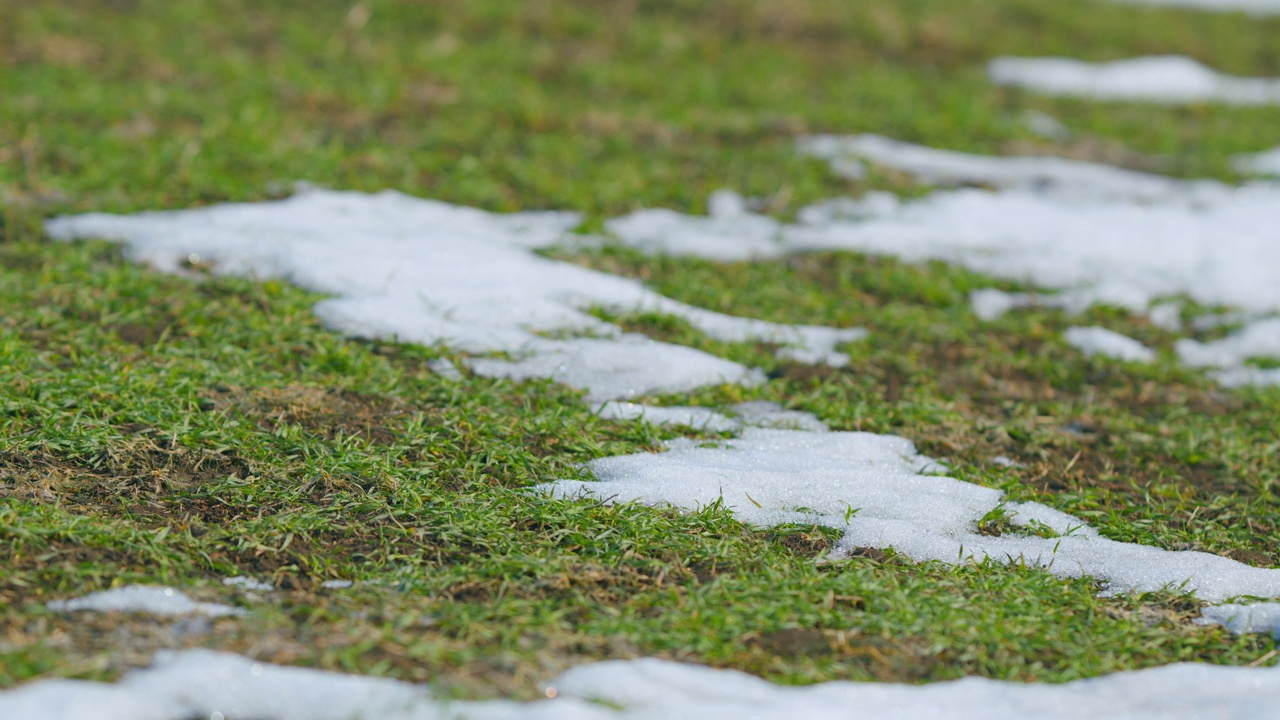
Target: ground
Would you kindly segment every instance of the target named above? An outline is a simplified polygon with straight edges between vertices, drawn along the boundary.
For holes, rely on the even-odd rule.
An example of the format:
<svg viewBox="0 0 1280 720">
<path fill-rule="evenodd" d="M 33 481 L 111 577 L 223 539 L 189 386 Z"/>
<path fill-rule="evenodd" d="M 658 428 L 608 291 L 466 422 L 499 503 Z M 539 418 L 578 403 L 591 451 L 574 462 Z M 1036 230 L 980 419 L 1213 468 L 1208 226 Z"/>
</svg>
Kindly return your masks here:
<svg viewBox="0 0 1280 720">
<path fill-rule="evenodd" d="M 1063 54 L 1093 60 L 1180 52 L 1237 75 L 1280 76 L 1280 20 L 1043 0 L 801 0 L 362 3 L 13 1 L 0 5 L 0 573 L 0 688 L 44 676 L 110 678 L 164 646 L 210 646 L 269 660 L 425 681 L 459 697 L 530 696 L 556 671 L 592 659 L 656 655 L 742 669 L 788 684 L 843 678 L 930 682 L 967 675 L 1057 681 L 1184 660 L 1243 665 L 1274 654 L 1275 640 L 1193 625 L 1200 604 L 1175 593 L 1100 599 L 1092 580 L 1061 581 L 1025 567 L 916 565 L 881 551 L 824 563 L 833 535 L 817 527 L 752 530 L 714 508 L 696 514 L 543 499 L 527 492 L 534 483 L 581 475 L 585 460 L 654 448 L 683 431 L 599 420 L 564 386 L 437 376 L 426 365 L 449 349 L 349 341 L 323 329 L 309 311 L 318 298 L 279 282 L 215 277 L 197 263 L 181 278 L 136 266 L 108 243 L 57 244 L 41 235 L 41 219 L 66 212 L 162 209 L 283 196 L 295 180 L 361 190 L 389 189 L 492 210 L 571 209 L 586 213 L 585 233 L 606 218 L 644 206 L 700 212 L 710 191 L 726 186 L 765 199 L 766 211 L 784 218 L 811 201 L 879 188 L 913 193 L 908 177 L 882 172 L 862 181 L 842 180 L 792 147 L 803 134 L 872 132 L 951 149 L 1091 158 L 1178 175 L 1231 178 L 1230 155 L 1280 144 L 1280 109 L 1199 105 L 1173 108 L 1046 99 L 989 85 L 983 64 L 999 54 Z M 968 309 L 969 289 L 1013 286 L 953 268 L 840 253 L 727 265 L 608 249 L 554 252 L 557 257 L 641 279 L 665 295 L 707 308 L 771 320 L 869 328 L 846 370 L 780 364 L 764 346 L 717 344 L 669 317 L 617 317 L 626 326 L 762 367 L 771 379 L 760 388 L 721 387 L 672 399 L 689 405 L 764 398 L 815 413 L 834 428 L 902 434 L 965 479 L 1076 514 L 1117 540 L 1222 553 L 1256 566 L 1276 567 L 1278 390 L 1223 390 L 1171 358 L 1172 335 L 1117 309 L 1096 308 L 1081 318 L 1036 308 L 983 324 Z M 174 583 L 199 598 L 246 605 L 249 617 L 196 624 L 55 615 L 43 603 L 129 582 Z M 1060 340 L 1064 327 L 1101 321 L 1164 352 L 1152 367 L 1085 359 Z M 1026 111 L 1048 112 L 1073 130 L 1072 140 L 1046 141 L 1026 128 Z M 282 589 L 255 599 L 220 582 L 238 574 L 272 580 Z M 358 580 L 351 590 L 320 587 L 330 579 Z"/>
</svg>

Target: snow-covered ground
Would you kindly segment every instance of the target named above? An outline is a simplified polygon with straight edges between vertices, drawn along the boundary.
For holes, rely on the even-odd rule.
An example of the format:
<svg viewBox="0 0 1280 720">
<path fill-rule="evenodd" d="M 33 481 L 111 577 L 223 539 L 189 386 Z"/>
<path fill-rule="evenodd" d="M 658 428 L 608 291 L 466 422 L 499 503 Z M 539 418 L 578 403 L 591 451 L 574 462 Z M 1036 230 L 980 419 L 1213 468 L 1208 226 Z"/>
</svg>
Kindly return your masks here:
<svg viewBox="0 0 1280 720">
<path fill-rule="evenodd" d="M 817 137 L 803 141 L 801 151 L 830 160 L 836 171 L 859 172 L 864 161 L 910 173 L 924 183 L 947 186 L 917 200 L 904 201 L 887 193 L 872 193 L 860 199 L 838 199 L 803 208 L 795 225 L 748 213 L 745 203 L 721 202 L 721 213 L 706 218 L 650 209 L 610 222 L 609 227 L 621 243 L 649 251 L 735 260 L 775 257 L 808 250 L 851 250 L 896 256 L 909 261 L 944 260 L 995 276 L 1060 291 L 1057 295 L 1005 293 L 989 289 L 974 295 L 974 312 L 989 319 L 1018 306 L 1041 304 L 1079 311 L 1099 302 L 1157 314 L 1162 327 L 1179 328 L 1177 307 L 1165 299 L 1184 295 L 1203 304 L 1241 307 L 1244 329 L 1212 344 L 1183 338 L 1176 350 L 1192 366 L 1218 368 L 1218 377 L 1227 385 L 1277 383 L 1280 373 L 1248 367 L 1251 357 L 1280 357 L 1280 327 L 1267 317 L 1280 312 L 1280 288 L 1275 268 L 1280 267 L 1280 183 L 1256 182 L 1237 187 L 1214 181 L 1175 179 L 1093 163 L 1043 157 L 991 157 L 923 147 L 875 136 Z M 1125 357 L 1150 356 L 1132 347 Z"/>
<path fill-rule="evenodd" d="M 1112 101 L 1172 103 L 1214 102 L 1241 105 L 1266 105 L 1280 103 L 1280 80 L 1229 76 L 1217 72 L 1188 57 L 1169 55 L 1135 58 L 1103 63 L 1093 63 L 1062 57 L 1027 58 L 1005 57 L 993 60 L 988 67 L 988 76 L 997 84 L 1022 88 L 1044 94 Z"/>
<path fill-rule="evenodd" d="M 1173 588 L 1194 594 L 1203 601 L 1220 602 L 1240 596 L 1280 598 L 1280 570 L 1255 568 L 1224 557 L 1193 551 L 1174 551 L 1105 539 L 1081 520 L 1038 503 L 1008 503 L 1000 491 L 939 475 L 944 469 L 934 461 L 917 453 L 910 441 L 896 436 L 851 432 L 817 432 L 748 428 L 738 438 L 706 448 L 682 439 L 663 453 L 644 453 L 600 459 L 588 464 L 597 481 L 562 481 L 541 487 L 556 497 L 593 497 L 605 502 L 639 502 L 695 510 L 720 502 L 743 522 L 766 527 L 786 523 L 817 524 L 842 530 L 845 534 L 833 555 L 863 547 L 890 548 L 915 560 L 954 563 L 987 560 L 1041 567 L 1058 577 L 1095 577 L 1109 593 L 1146 592 Z M 996 536 L 978 534 L 976 524 L 999 507 L 1021 533 Z"/>
<path fill-rule="evenodd" d="M 137 612 L 163 616 L 200 615 L 212 617 L 243 615 L 245 611 L 227 605 L 195 602 L 180 591 L 170 587 L 150 586 L 129 586 L 97 592 L 75 599 L 52 601 L 48 603 L 49 609 L 59 612 Z"/>
<path fill-rule="evenodd" d="M 51 236 L 64 239 L 95 237 L 123 241 L 136 260 L 173 272 L 192 259 L 214 264 L 215 272 L 282 277 L 310 290 L 335 296 L 316 305 L 316 312 L 329 327 L 350 335 L 446 345 L 458 351 L 487 355 L 469 360 L 470 369 L 483 375 L 518 379 L 547 378 L 587 390 L 589 400 L 602 401 L 662 392 L 679 392 L 722 382 L 756 383 L 762 379 L 759 372 L 697 350 L 626 333 L 586 312 L 597 307 L 620 313 L 644 311 L 677 316 L 712 337 L 732 342 L 757 340 L 780 344 L 779 354 L 795 361 L 839 365 L 848 361 L 836 346 L 865 336 L 863 330 L 785 325 L 723 315 L 670 300 L 634 281 L 538 256 L 533 250 L 557 243 L 580 221 L 574 213 L 556 212 L 500 215 L 387 192 L 375 194 L 310 190 L 283 201 L 124 216 L 97 214 L 58 218 L 47 223 Z"/>
<path fill-rule="evenodd" d="M 1280 702 L 1280 669 L 1227 667 L 1186 663 L 1059 684 L 1022 684 L 979 678 L 924 685 L 836 682 L 800 687 L 779 686 L 744 673 L 654 659 L 602 662 L 576 667 L 547 684 L 546 694 L 554 699 L 520 703 L 503 701 L 465 702 L 434 698 L 426 687 L 388 680 L 260 663 L 244 657 L 205 650 L 160 653 L 150 667 L 130 672 L 115 685 L 73 680 L 45 680 L 0 693 L 0 717 L 25 720 L 186 720 L 190 718 L 276 720 L 739 720 L 746 717 L 762 720 L 846 720 L 850 718 L 946 718 L 950 720 L 1202 720 L 1250 720 L 1273 717 Z"/>
<path fill-rule="evenodd" d="M 1280 0 L 1117 0 L 1129 4 L 1159 7 L 1173 7 L 1207 11 L 1226 12 L 1242 12 L 1255 15 L 1273 15 L 1280 14 Z"/>
</svg>

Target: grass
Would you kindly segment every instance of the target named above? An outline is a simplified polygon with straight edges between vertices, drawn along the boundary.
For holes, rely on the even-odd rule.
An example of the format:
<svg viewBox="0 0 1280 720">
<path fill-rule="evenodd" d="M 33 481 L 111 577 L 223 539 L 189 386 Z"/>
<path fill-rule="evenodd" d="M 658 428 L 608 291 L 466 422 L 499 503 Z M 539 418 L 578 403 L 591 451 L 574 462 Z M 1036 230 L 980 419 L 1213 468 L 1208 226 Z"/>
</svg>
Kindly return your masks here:
<svg viewBox="0 0 1280 720">
<path fill-rule="evenodd" d="M 1229 176 L 1228 156 L 1280 143 L 1276 108 L 1154 107 L 1044 99 L 987 85 L 981 66 L 996 54 L 1065 54 L 1096 59 L 1181 51 L 1235 74 L 1280 75 L 1275 20 L 1039 0 L 624 2 L 257 3 L 15 1 L 0 8 L 0 599 L 0 687 L 43 676 L 111 677 L 163 646 L 213 646 L 271 660 L 428 681 L 458 696 L 530 695 L 557 670 L 591 659 L 657 655 L 744 669 L 784 683 L 843 678 L 931 682 L 966 675 L 1057 681 L 1183 660 L 1247 665 L 1276 647 L 1273 640 L 1191 625 L 1198 603 L 1172 593 L 1099 599 L 1090 580 L 1061 581 L 1022 567 L 913 565 L 884 552 L 820 564 L 833 538 L 820 528 L 749 529 L 714 507 L 698 514 L 542 500 L 526 491 L 533 483 L 579 475 L 586 460 L 655 448 L 678 431 L 595 419 L 566 387 L 433 375 L 425 364 L 448 349 L 350 342 L 322 329 L 309 312 L 317 298 L 275 281 L 156 275 L 103 243 L 53 244 L 39 234 L 42 217 L 68 211 L 127 211 L 279 196 L 294 179 L 367 190 L 386 188 L 493 209 L 572 208 L 599 219 L 643 205 L 699 210 L 708 192 L 725 186 L 763 197 L 782 216 L 819 197 L 909 186 L 891 173 L 851 184 L 791 150 L 801 133 L 872 131 L 957 149 L 1036 151 L 1149 163 L 1176 174 Z M 1081 319 L 1038 308 L 979 324 L 967 309 L 968 290 L 1000 283 L 954 268 L 840 254 L 732 266 L 606 249 L 559 257 L 642 279 L 666 295 L 707 308 L 773 320 L 870 328 L 847 371 L 780 365 L 764 347 L 715 343 L 669 317 L 622 317 L 627 326 L 763 367 L 772 379 L 756 390 L 726 386 L 668 400 L 711 405 L 760 397 L 815 412 L 835 428 L 903 434 L 966 479 L 1078 514 L 1115 539 L 1224 553 L 1258 566 L 1275 566 L 1277 391 L 1223 391 L 1172 362 L 1170 334 L 1110 308 Z M 53 615 L 43 602 L 127 582 L 177 583 L 201 598 L 246 605 L 250 616 L 203 626 Z M 1162 350 L 1150 368 L 1084 359 L 1060 339 L 1065 326 L 1100 322 Z M 1077 134 L 1058 145 L 1034 138 L 1020 120 L 1029 108 L 1054 114 Z M 233 574 L 271 579 L 283 589 L 259 598 L 219 583 Z M 352 590 L 323 589 L 325 579 L 358 579 Z M 993 516 L 983 529 L 1009 531 Z"/>
</svg>

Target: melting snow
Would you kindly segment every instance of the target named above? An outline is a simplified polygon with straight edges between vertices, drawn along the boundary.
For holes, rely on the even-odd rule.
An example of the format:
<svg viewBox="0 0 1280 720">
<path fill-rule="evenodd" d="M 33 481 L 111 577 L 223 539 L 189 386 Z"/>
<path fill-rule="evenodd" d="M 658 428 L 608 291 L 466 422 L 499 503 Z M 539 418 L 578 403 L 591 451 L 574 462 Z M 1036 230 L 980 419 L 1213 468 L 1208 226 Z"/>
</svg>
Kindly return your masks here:
<svg viewBox="0 0 1280 720">
<path fill-rule="evenodd" d="M 829 428 L 819 419 L 809 412 L 787 410 L 777 403 L 758 401 L 739 403 L 728 408 L 731 416 L 705 408 L 689 407 L 658 407 L 626 402 L 610 401 L 599 407 L 598 415 L 604 419 L 621 420 L 632 420 L 641 419 L 652 424 L 686 426 L 713 432 L 723 432 L 739 430 L 746 426 L 766 427 L 824 432 Z"/>
<path fill-rule="evenodd" d="M 1202 611 L 1202 618 L 1198 621 L 1202 624 L 1216 624 L 1225 626 L 1228 630 L 1236 634 L 1255 633 L 1270 634 L 1280 641 L 1280 603 L 1263 603 L 1250 605 L 1230 604 L 1206 607 Z"/>
<path fill-rule="evenodd" d="M 452 381 L 459 381 L 465 379 L 462 371 L 450 360 L 446 358 L 438 358 L 428 361 L 427 366 L 433 373 L 444 379 Z"/>
<path fill-rule="evenodd" d="M 48 609 L 59 612 L 93 611 L 98 612 L 142 613 L 165 616 L 188 615 L 195 614 L 213 617 L 244 614 L 244 610 L 226 605 L 196 602 L 178 590 L 168 587 L 132 585 L 93 593 L 79 598 L 47 602 Z"/>
<path fill-rule="evenodd" d="M 1280 234 L 1280 183 L 1258 182 L 1237 188 L 1213 181 L 1180 180 L 1091 163 L 1051 158 L 999 158 L 933 149 L 871 136 L 844 138 L 825 136 L 805 140 L 801 150 L 831 160 L 864 160 L 912 173 L 927 182 L 991 187 L 943 189 L 915 201 L 902 201 L 888 193 L 871 193 L 858 200 L 833 200 L 801 209 L 798 223 L 787 225 L 745 212 L 731 217 L 700 218 L 660 210 L 661 226 L 647 229 L 653 210 L 618 219 L 612 227 L 623 244 L 721 259 L 744 259 L 812 250 L 847 250 L 894 255 L 909 261 L 944 260 L 988 274 L 1060 291 L 1057 295 L 980 290 L 971 297 L 976 314 L 991 319 L 1014 307 L 1041 305 L 1079 311 L 1099 302 L 1141 311 L 1166 298 L 1184 294 L 1205 305 L 1237 306 L 1252 318 L 1280 311 Z M 1280 346 L 1280 328 L 1264 321 L 1201 350 L 1189 341 L 1179 353 L 1188 359 L 1212 352 L 1224 383 L 1280 382 L 1280 373 L 1246 367 L 1244 352 L 1266 355 L 1257 348 Z M 1162 309 L 1164 320 L 1177 320 Z"/>
<path fill-rule="evenodd" d="M 1186 8 L 1209 11 L 1232 12 L 1243 12 L 1256 15 L 1280 14 L 1280 0 L 1119 0 L 1130 4 L 1154 6 L 1164 6 Z"/>
<path fill-rule="evenodd" d="M 0 717 L 28 720 L 186 720 L 193 717 L 274 720 L 628 720 L 678 718 L 788 720 L 799 717 L 820 720 L 855 717 L 973 720 L 1020 720 L 1031 717 L 1047 720 L 1200 720 L 1204 718 L 1238 719 L 1271 717 L 1280 701 L 1280 669 L 1227 667 L 1186 663 L 1059 684 L 1023 684 L 980 678 L 916 685 L 840 681 L 807 686 L 780 686 L 741 672 L 654 659 L 606 661 L 575 667 L 549 683 L 557 699 L 522 703 L 503 701 L 471 702 L 434 699 L 427 688 L 398 681 L 259 663 L 240 656 L 204 650 L 159 653 L 149 668 L 128 672 L 116 685 L 74 680 L 43 680 L 0 693 Z"/>
<path fill-rule="evenodd" d="M 1236 170 L 1244 174 L 1250 174 L 1280 177 L 1280 147 L 1260 153 L 1247 155 L 1241 155 L 1234 158 L 1233 164 Z"/>
<path fill-rule="evenodd" d="M 271 591 L 275 589 L 272 584 L 246 576 L 225 577 L 222 582 L 225 586 L 238 587 L 253 591 Z"/>
<path fill-rule="evenodd" d="M 803 153 L 831 161 L 853 158 L 911 173 L 919 182 L 948 185 L 974 184 L 1049 194 L 1066 199 L 1122 199 L 1145 202 L 1183 196 L 1202 188 L 1211 192 L 1217 183 L 1196 183 L 1099 164 L 1049 157 L 995 157 L 929 148 L 874 135 L 844 136 L 820 135 L 802 139 L 797 148 Z M 897 209 L 894 203 L 886 203 L 882 206 L 890 210 Z"/>
<path fill-rule="evenodd" d="M 1001 491 L 933 474 L 942 468 L 935 462 L 916 453 L 913 444 L 901 437 L 849 432 L 821 433 L 747 428 L 740 437 L 717 447 L 701 447 L 688 441 L 674 443 L 668 452 L 636 454 L 595 460 L 588 466 L 599 482 L 561 481 L 541 487 L 556 497 L 592 496 L 606 502 L 636 501 L 693 510 L 720 502 L 741 520 L 761 527 L 787 523 L 819 524 L 845 530 L 836 553 L 862 547 L 891 548 L 917 561 L 933 560 L 951 564 L 968 561 L 1023 562 L 1062 577 L 1094 576 L 1112 593 L 1173 588 L 1195 593 L 1202 601 L 1217 602 L 1239 596 L 1280 597 L 1280 570 L 1256 569 L 1230 559 L 1201 552 L 1167 550 L 1105 539 L 1079 519 L 1037 503 L 1005 503 Z M 975 523 L 1000 506 L 1016 527 L 1050 529 L 1060 537 L 979 535 Z"/>
<path fill-rule="evenodd" d="M 1071 327 L 1065 331 L 1064 336 L 1068 344 L 1079 350 L 1088 358 L 1099 355 L 1132 362 L 1147 363 L 1153 362 L 1156 357 L 1155 352 L 1138 341 L 1119 333 L 1100 327 Z"/>
<path fill-rule="evenodd" d="M 309 290 L 334 295 L 316 305 L 316 313 L 328 326 L 351 335 L 431 344 L 441 342 L 467 353 L 508 353 L 511 358 L 476 358 L 468 364 L 480 374 L 518 379 L 548 378 L 588 390 L 588 398 L 597 401 L 660 392 L 680 392 L 720 382 L 754 383 L 762 379 L 758 371 L 688 348 L 629 334 L 584 312 L 595 305 L 616 312 L 647 311 L 677 316 L 712 337 L 727 341 L 759 340 L 781 345 L 780 355 L 801 361 L 841 365 L 848 360 L 835 346 L 864 336 L 864 331 L 778 324 L 723 315 L 670 300 L 631 280 L 540 257 L 532 250 L 552 245 L 578 223 L 576 214 L 547 212 L 500 215 L 410 197 L 390 191 L 374 195 L 313 190 L 279 202 L 223 205 L 200 209 L 121 216 L 94 214 L 54 219 L 47 224 L 50 235 L 62 239 L 98 237 L 126 242 L 135 259 L 175 272 L 193 255 L 213 264 L 215 272 L 285 277 Z M 551 338 L 569 333 L 590 337 Z"/>
<path fill-rule="evenodd" d="M 1066 58 L 998 58 L 988 65 L 988 77 L 997 84 L 1018 87 L 1049 95 L 1068 96 L 1117 101 L 1144 101 L 1162 103 L 1218 102 L 1241 105 L 1280 104 L 1280 80 L 1236 77 L 1220 74 L 1187 57 L 1170 55 L 1137 58 L 1104 63 L 1092 63 Z"/>
<path fill-rule="evenodd" d="M 722 414 L 707 408 L 685 407 L 656 407 L 627 402 L 612 401 L 602 404 L 597 413 L 601 418 L 611 420 L 636 420 L 641 419 L 653 425 L 669 425 L 684 426 L 714 432 L 730 431 L 738 428 L 739 424 Z"/>
</svg>

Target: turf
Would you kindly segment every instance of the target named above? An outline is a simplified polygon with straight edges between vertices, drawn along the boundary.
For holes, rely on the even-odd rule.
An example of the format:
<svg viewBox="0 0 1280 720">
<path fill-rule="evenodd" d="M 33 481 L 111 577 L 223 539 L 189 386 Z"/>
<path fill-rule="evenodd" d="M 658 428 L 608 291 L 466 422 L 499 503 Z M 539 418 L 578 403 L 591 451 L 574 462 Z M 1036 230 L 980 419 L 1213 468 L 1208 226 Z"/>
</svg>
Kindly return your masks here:
<svg viewBox="0 0 1280 720">
<path fill-rule="evenodd" d="M 578 475 L 585 460 L 654 448 L 679 431 L 598 420 L 563 386 L 435 376 L 425 364 L 448 349 L 348 341 L 322 329 L 309 312 L 317 298 L 278 282 L 152 273 L 103 243 L 53 244 L 39 232 L 42 217 L 77 210 L 129 211 L 281 196 L 297 178 L 348 189 L 388 188 L 491 209 L 569 208 L 598 220 L 643 205 L 698 211 L 709 191 L 728 186 L 761 197 L 781 217 L 812 200 L 879 187 L 912 192 L 905 178 L 882 172 L 861 183 L 841 180 L 791 149 L 799 134 L 872 131 L 949 148 L 1091 157 L 1181 174 L 1229 177 L 1228 156 L 1280 143 L 1280 109 L 1146 107 L 1044 99 L 987 85 L 981 67 L 996 54 L 1066 54 L 1096 60 L 1179 51 L 1236 74 L 1280 76 L 1279 21 L 1089 3 L 1006 0 L 551 2 L 29 2 L 0 4 L 0 687 L 43 676 L 110 677 L 162 646 L 215 646 L 272 660 L 428 681 L 457 696 L 530 695 L 556 670 L 591 659 L 659 655 L 748 670 L 785 683 L 840 678 L 929 681 L 968 675 L 1057 681 L 1183 660 L 1247 665 L 1276 648 L 1273 640 L 1192 625 L 1198 603 L 1174 593 L 1099 599 L 1090 580 L 1060 581 L 1024 567 L 913 565 L 885 552 L 822 563 L 833 536 L 818 528 L 748 529 L 716 507 L 697 514 L 546 500 L 527 491 L 534 483 Z M 764 367 L 771 380 L 760 388 L 723 387 L 667 400 L 710 405 L 762 397 L 816 413 L 835 428 L 903 434 L 966 479 L 1078 514 L 1115 539 L 1219 552 L 1259 566 L 1275 566 L 1278 391 L 1224 391 L 1172 361 L 1171 335 L 1118 311 L 1098 308 L 1082 319 L 1037 309 L 980 324 L 967 309 L 970 288 L 1006 285 L 958 269 L 838 253 L 729 266 L 608 249 L 556 256 L 642 279 L 666 295 L 708 308 L 772 320 L 869 327 L 847 371 L 778 364 L 765 347 L 714 343 L 669 317 L 616 317 L 620 323 Z M 200 624 L 57 616 L 43 602 L 127 582 L 173 582 L 201 598 L 246 605 L 249 618 Z M 1060 339 L 1065 326 L 1096 321 L 1162 350 L 1150 368 L 1083 358 Z M 1022 121 L 1029 108 L 1053 114 L 1076 132 L 1072 141 L 1037 140 Z M 233 574 L 271 579 L 283 589 L 258 598 L 219 583 Z M 326 579 L 359 580 L 350 591 L 321 588 Z M 994 516 L 984 530 L 1008 531 Z"/>
</svg>

